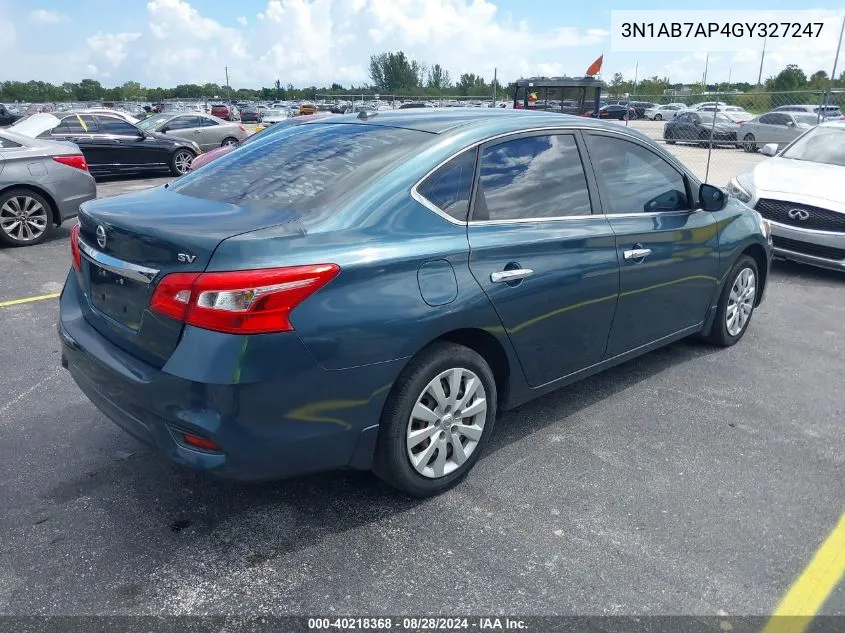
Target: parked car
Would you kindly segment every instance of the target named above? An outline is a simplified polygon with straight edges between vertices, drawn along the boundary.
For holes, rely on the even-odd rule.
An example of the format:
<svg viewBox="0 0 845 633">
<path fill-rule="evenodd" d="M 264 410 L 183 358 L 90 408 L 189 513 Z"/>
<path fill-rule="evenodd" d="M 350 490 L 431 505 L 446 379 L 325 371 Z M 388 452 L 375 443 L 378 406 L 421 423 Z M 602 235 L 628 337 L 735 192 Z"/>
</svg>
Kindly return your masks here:
<svg viewBox="0 0 845 633">
<path fill-rule="evenodd" d="M 263 113 L 269 109 L 263 106 L 251 106 L 241 109 L 240 114 L 241 115 L 240 120 L 243 122 L 261 123 Z"/>
<path fill-rule="evenodd" d="M 195 142 L 202 151 L 213 149 L 225 145 L 236 145 L 248 137 L 249 133 L 243 125 L 226 121 L 214 116 L 198 113 L 168 114 L 164 113 L 152 116 L 138 123 L 138 127 L 144 131 L 167 135 L 169 137 L 186 139 Z"/>
<path fill-rule="evenodd" d="M 729 193 L 754 208 L 771 223 L 775 254 L 783 258 L 845 272 L 845 188 L 841 184 L 845 178 L 845 120 L 825 122 L 806 131 L 779 153 L 775 143 L 763 145 L 762 153 L 774 157 L 760 163 L 752 170 L 735 177 L 728 186 Z"/>
<path fill-rule="evenodd" d="M 23 117 L 18 113 L 13 111 L 8 107 L 4 104 L 0 104 L 0 126 L 8 126 L 12 124 L 18 120 Z"/>
<path fill-rule="evenodd" d="M 0 133 L 0 243 L 12 246 L 25 246 L 37 244 L 45 240 L 54 227 L 76 216 L 80 204 L 96 197 L 96 185 L 88 170 L 86 161 L 79 148 L 72 144 L 31 138 L 3 129 Z"/>
<path fill-rule="evenodd" d="M 12 126 L 8 129 L 28 137 L 70 141 L 76 144 L 82 152 L 92 175 L 101 176 L 169 171 L 178 176 L 188 172 L 192 159 L 202 151 L 194 142 L 145 131 L 121 118 L 111 115 L 71 113 L 41 113 L 30 116 Z"/>
<path fill-rule="evenodd" d="M 124 111 L 104 108 L 88 108 L 80 111 L 80 113 L 97 114 L 101 114 L 115 116 L 121 118 L 134 125 L 137 125 L 140 119 Z"/>
<path fill-rule="evenodd" d="M 663 139 L 669 144 L 673 144 L 679 141 L 684 142 L 693 142 L 705 147 L 724 145 L 737 146 L 737 136 L 740 125 L 725 113 L 721 113 L 702 111 L 684 111 L 664 124 Z"/>
<path fill-rule="evenodd" d="M 646 110 L 657 107 L 657 104 L 649 102 L 635 101 L 630 101 L 628 105 L 633 108 L 635 112 L 636 118 L 645 118 L 645 114 Z"/>
<path fill-rule="evenodd" d="M 786 145 L 818 123 L 818 118 L 816 114 L 797 112 L 777 112 L 773 111 L 747 121 L 741 125 L 737 137 L 742 140 L 742 145 L 746 152 L 756 152 L 763 144 L 774 143 L 781 147 Z"/>
<path fill-rule="evenodd" d="M 636 118 L 636 113 L 634 108 L 623 105 L 608 104 L 603 106 L 597 111 L 594 110 L 590 112 L 589 116 L 594 118 L 623 120 Z"/>
<path fill-rule="evenodd" d="M 236 107 L 232 105 L 220 104 L 213 104 L 209 114 L 220 119 L 231 122 L 239 120 L 238 111 Z"/>
<path fill-rule="evenodd" d="M 246 146 L 258 140 L 261 140 L 278 133 L 291 126 L 327 117 L 332 115 L 325 113 L 319 113 L 312 115 L 304 115 L 287 118 L 273 125 L 251 135 L 242 142 L 238 144 L 225 145 L 204 153 L 194 159 L 191 165 L 191 171 L 194 171 L 220 157 L 229 153 L 238 147 Z"/>
<path fill-rule="evenodd" d="M 457 483 L 478 460 L 492 434 L 496 413 L 691 334 L 725 347 L 740 341 L 765 290 L 771 254 L 766 225 L 757 213 L 713 185 L 703 184 L 675 158 L 640 132 L 577 117 L 481 108 L 471 110 L 416 110 L 342 116 L 296 125 L 163 187 L 85 203 L 71 241 L 73 264 L 60 299 L 59 329 L 63 364 L 88 398 L 119 425 L 176 463 L 242 479 L 266 479 L 336 468 L 370 468 L 395 487 L 418 497 L 435 494 Z"/>
<path fill-rule="evenodd" d="M 268 109 L 263 112 L 262 120 L 260 125 L 264 126 L 265 128 L 276 124 L 276 123 L 284 121 L 292 116 L 291 115 L 288 109 Z"/>
<path fill-rule="evenodd" d="M 659 121 L 671 119 L 681 110 L 686 109 L 686 105 L 682 104 L 666 104 L 664 105 L 657 105 L 644 111 L 644 116 L 646 119 Z"/>
<path fill-rule="evenodd" d="M 806 105 L 792 105 L 780 106 L 773 109 L 773 112 L 789 112 L 813 114 L 818 115 L 821 110 L 822 114 L 821 119 L 841 119 L 845 117 L 837 105 L 828 105 L 824 106 L 808 104 Z"/>
</svg>

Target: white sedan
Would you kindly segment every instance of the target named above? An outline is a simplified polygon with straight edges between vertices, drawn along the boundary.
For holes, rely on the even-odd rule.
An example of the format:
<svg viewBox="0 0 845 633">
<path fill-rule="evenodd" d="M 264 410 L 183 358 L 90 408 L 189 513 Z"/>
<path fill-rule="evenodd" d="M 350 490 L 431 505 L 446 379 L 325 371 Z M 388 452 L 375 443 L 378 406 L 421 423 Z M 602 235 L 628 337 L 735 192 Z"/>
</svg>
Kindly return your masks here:
<svg viewBox="0 0 845 633">
<path fill-rule="evenodd" d="M 661 105 L 651 108 L 647 108 L 644 112 L 645 119 L 658 121 L 665 120 L 669 120 L 675 117 L 678 112 L 687 108 L 686 104 L 676 103 L 669 104 Z"/>
<path fill-rule="evenodd" d="M 778 153 L 776 143 L 763 145 L 762 153 L 774 157 L 757 165 L 752 171 L 741 174 L 731 180 L 727 188 L 730 194 L 757 210 L 771 224 L 774 253 L 780 257 L 827 268 L 845 271 L 845 188 L 841 184 L 845 179 L 845 121 L 839 120 L 821 124 L 810 129 Z"/>
</svg>

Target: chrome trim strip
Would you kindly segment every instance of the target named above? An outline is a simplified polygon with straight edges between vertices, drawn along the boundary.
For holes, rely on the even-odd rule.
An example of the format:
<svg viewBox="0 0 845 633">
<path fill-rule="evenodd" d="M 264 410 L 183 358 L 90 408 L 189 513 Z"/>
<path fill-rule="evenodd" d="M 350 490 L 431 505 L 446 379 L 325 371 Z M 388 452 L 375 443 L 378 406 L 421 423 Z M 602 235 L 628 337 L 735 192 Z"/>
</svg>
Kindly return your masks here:
<svg viewBox="0 0 845 633">
<path fill-rule="evenodd" d="M 763 216 L 765 220 L 769 222 L 773 226 L 781 227 L 790 230 L 797 231 L 803 233 L 824 235 L 827 236 L 834 236 L 845 239 L 845 232 L 836 232 L 805 228 L 793 225 L 788 225 L 768 219 Z"/>
<path fill-rule="evenodd" d="M 622 131 L 608 130 L 604 127 L 583 125 L 570 127 L 550 126 L 537 127 L 506 132 L 474 142 L 453 153 L 430 170 L 411 187 L 410 194 L 412 198 L 441 217 L 454 224 L 461 226 L 480 224 L 489 224 L 548 221 L 574 219 L 582 219 L 604 217 L 604 213 L 574 216 L 558 216 L 550 218 L 530 218 L 511 220 L 461 221 L 455 219 L 445 213 L 418 192 L 419 185 L 444 165 L 462 153 L 476 148 L 480 145 L 506 137 L 536 132 L 554 132 L 562 134 L 576 134 L 584 130 L 591 131 L 608 132 L 612 135 L 627 137 L 635 140 L 642 141 L 640 137 Z M 640 216 L 644 214 L 632 214 Z"/>
<path fill-rule="evenodd" d="M 77 239 L 81 254 L 102 268 L 114 273 L 145 284 L 149 284 L 157 276 L 160 271 L 156 269 L 145 267 L 118 259 L 96 250 L 89 245 L 80 237 Z"/>
</svg>

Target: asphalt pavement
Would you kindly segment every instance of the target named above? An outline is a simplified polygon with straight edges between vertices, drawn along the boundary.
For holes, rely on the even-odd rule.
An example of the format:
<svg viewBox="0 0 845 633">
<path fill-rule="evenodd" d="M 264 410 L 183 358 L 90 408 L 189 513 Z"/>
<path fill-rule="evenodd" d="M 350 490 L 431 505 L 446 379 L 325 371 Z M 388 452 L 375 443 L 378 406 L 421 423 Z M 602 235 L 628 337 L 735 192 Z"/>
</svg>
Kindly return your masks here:
<svg viewBox="0 0 845 633">
<path fill-rule="evenodd" d="M 342 472 L 266 484 L 245 484 L 219 480 L 171 466 L 117 428 L 89 403 L 60 365 L 55 298 L 0 307 L 4 343 L 0 348 L 0 614 L 451 614 L 770 614 L 845 510 L 845 395 L 845 275 L 777 261 L 765 299 L 741 344 L 722 351 L 693 340 L 681 341 L 502 415 L 486 453 L 463 485 L 439 497 L 423 501 L 404 498 L 367 473 Z M 69 267 L 68 226 L 63 226 L 42 246 L 0 250 L 0 302 L 58 292 Z M 102 197 L 167 181 L 158 179 L 101 183 Z M 840 583 L 820 612 L 845 615 L 845 590 Z"/>
</svg>

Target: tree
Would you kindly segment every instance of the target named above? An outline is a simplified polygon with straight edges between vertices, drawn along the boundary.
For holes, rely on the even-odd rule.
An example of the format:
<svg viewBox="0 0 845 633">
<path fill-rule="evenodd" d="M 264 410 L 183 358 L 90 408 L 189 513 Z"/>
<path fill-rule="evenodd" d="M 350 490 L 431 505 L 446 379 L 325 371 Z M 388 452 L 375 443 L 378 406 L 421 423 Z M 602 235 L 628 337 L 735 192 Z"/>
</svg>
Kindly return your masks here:
<svg viewBox="0 0 845 633">
<path fill-rule="evenodd" d="M 451 87 L 451 79 L 448 71 L 439 64 L 434 64 L 429 71 L 426 83 L 427 87 L 435 89 L 439 91 Z"/>
<path fill-rule="evenodd" d="M 391 52 L 371 56 L 370 60 L 369 73 L 375 87 L 380 91 L 386 93 L 395 93 L 412 90 L 420 86 L 421 73 L 422 67 L 418 62 L 409 60 L 401 50 L 395 53 Z"/>
<path fill-rule="evenodd" d="M 471 96 L 486 95 L 488 91 L 488 87 L 483 77 L 472 73 L 462 73 L 456 85 L 458 90 L 458 94 L 462 95 Z"/>
<path fill-rule="evenodd" d="M 774 77 L 767 80 L 766 85 L 767 90 L 778 92 L 785 92 L 794 91 L 806 88 L 807 84 L 807 78 L 803 70 L 795 64 L 789 64 Z"/>
<path fill-rule="evenodd" d="M 829 78 L 825 70 L 819 70 L 813 73 L 809 79 L 809 88 L 816 90 L 824 90 L 828 88 L 830 84 Z"/>
<path fill-rule="evenodd" d="M 343 86 L 340 84 L 336 83 L 332 83 L 331 87 L 331 91 L 343 91 Z"/>
</svg>

